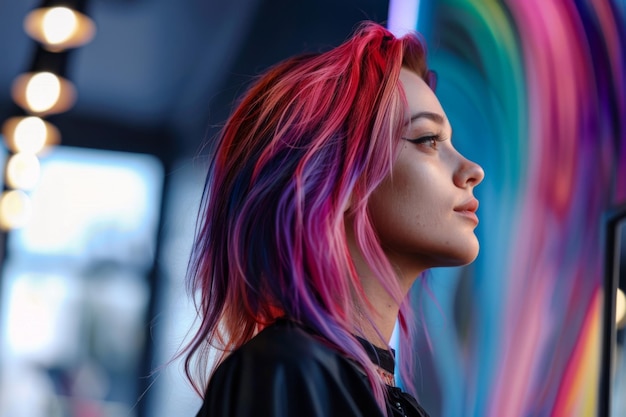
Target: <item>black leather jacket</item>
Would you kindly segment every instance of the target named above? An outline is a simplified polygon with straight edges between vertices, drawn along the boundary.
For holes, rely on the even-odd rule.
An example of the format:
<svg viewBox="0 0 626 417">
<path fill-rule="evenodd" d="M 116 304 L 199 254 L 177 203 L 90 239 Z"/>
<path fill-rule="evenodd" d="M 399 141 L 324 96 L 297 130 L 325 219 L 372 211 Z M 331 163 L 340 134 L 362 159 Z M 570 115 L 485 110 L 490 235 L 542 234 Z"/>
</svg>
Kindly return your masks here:
<svg viewBox="0 0 626 417">
<path fill-rule="evenodd" d="M 230 355 L 216 370 L 209 383 L 202 407 L 196 417 L 385 417 L 374 397 L 364 372 L 352 361 L 325 345 L 302 326 L 287 320 L 280 320 L 261 332 L 250 341 Z M 429 417 L 426 412 L 413 397 L 398 388 L 387 386 L 387 417 Z M 369 349 L 368 354 L 376 362 L 379 353 Z"/>
</svg>

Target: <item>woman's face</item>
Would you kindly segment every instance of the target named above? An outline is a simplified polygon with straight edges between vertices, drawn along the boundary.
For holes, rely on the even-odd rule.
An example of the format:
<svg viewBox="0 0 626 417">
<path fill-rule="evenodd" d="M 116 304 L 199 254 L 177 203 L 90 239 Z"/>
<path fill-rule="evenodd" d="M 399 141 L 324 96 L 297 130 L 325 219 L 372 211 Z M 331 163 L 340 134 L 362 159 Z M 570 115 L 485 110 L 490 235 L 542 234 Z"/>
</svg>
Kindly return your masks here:
<svg viewBox="0 0 626 417">
<path fill-rule="evenodd" d="M 479 221 L 475 213 L 479 203 L 473 196 L 474 187 L 482 181 L 484 173 L 481 167 L 463 157 L 453 146 L 451 140 L 451 127 L 441 106 L 434 93 L 422 79 L 414 73 L 403 68 L 400 77 L 408 104 L 400 152 L 390 174 L 374 191 L 368 203 L 368 209 L 384 250 L 391 263 L 408 278 L 413 278 L 426 268 L 438 266 L 453 266 L 466 264 L 474 260 L 478 254 L 479 244 L 474 232 Z"/>
</svg>

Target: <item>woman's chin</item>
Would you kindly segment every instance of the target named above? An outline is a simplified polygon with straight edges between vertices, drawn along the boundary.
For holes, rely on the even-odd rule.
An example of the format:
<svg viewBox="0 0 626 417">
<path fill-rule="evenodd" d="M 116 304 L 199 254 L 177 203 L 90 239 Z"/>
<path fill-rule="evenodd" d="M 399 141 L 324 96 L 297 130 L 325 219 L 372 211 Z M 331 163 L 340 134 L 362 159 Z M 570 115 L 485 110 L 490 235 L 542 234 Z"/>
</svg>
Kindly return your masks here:
<svg viewBox="0 0 626 417">
<path fill-rule="evenodd" d="M 452 251 L 446 256 L 442 257 L 442 265 L 434 265 L 437 266 L 448 267 L 459 266 L 463 266 L 472 263 L 477 257 L 479 253 L 479 243 L 477 239 L 473 239 L 475 240 L 469 244 L 457 249 Z"/>
</svg>

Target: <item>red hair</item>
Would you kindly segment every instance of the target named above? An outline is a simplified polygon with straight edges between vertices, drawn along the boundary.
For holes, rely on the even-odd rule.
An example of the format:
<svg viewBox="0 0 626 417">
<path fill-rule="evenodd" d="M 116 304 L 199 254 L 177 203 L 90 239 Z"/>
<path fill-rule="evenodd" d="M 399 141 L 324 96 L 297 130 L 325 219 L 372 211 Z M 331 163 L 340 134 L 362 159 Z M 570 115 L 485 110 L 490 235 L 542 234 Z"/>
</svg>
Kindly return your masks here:
<svg viewBox="0 0 626 417">
<path fill-rule="evenodd" d="M 414 34 L 398 39 L 380 25 L 366 22 L 343 44 L 325 53 L 291 58 L 270 69 L 253 84 L 224 126 L 215 146 L 215 156 L 208 174 L 189 272 L 190 290 L 200 293 L 198 306 L 200 328 L 187 348 L 186 372 L 191 376 L 192 360 L 199 360 L 201 383 L 194 386 L 201 392 L 206 384 L 206 367 L 211 345 L 220 349 L 213 370 L 231 350 L 238 348 L 281 315 L 304 324 L 323 336 L 326 343 L 361 364 L 367 373 L 379 403 L 384 406 L 382 385 L 363 349 L 353 336 L 355 304 L 368 305 L 348 249 L 344 221 L 345 209 L 349 206 L 358 245 L 385 288 L 401 302 L 401 294 L 395 274 L 381 248 L 367 212 L 368 196 L 390 172 L 397 153 L 407 103 L 398 77 L 403 66 L 429 81 L 424 46 Z M 412 318 L 405 302 L 401 308 L 400 321 L 404 348 L 411 344 Z M 407 387 L 412 388 L 412 355 L 402 355 L 401 374 Z"/>
</svg>

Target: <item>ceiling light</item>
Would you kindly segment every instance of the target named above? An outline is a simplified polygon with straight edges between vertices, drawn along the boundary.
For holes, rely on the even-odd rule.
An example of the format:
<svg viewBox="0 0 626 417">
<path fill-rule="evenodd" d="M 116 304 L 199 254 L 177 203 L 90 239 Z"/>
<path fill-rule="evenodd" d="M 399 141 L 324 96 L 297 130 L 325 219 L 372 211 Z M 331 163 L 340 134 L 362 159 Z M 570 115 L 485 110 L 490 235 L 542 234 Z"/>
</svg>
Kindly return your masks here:
<svg viewBox="0 0 626 417">
<path fill-rule="evenodd" d="M 28 153 L 18 153 L 11 156 L 7 162 L 6 171 L 6 180 L 8 185 L 13 188 L 29 191 L 33 189 L 38 183 L 40 175 L 40 164 L 38 159 L 34 154 Z"/>
<path fill-rule="evenodd" d="M 80 5 L 72 4 L 79 2 L 65 1 L 63 2 L 45 1 L 42 7 L 36 9 L 29 13 L 25 19 L 24 24 L 25 31 L 34 39 L 41 43 L 47 49 L 51 51 L 59 51 L 70 48 L 74 48 L 88 43 L 93 37 L 95 33 L 95 26 L 92 20 L 83 13 L 80 12 Z M 56 7 L 53 3 L 59 3 Z"/>
<path fill-rule="evenodd" d="M 42 46 L 37 46 L 29 71 L 18 76 L 14 81 L 12 87 L 12 95 L 15 102 L 26 111 L 38 115 L 45 115 L 63 112 L 69 109 L 74 104 L 76 97 L 76 91 L 72 83 L 65 78 L 68 61 L 68 51 L 56 53 L 45 50 Z"/>
<path fill-rule="evenodd" d="M 28 72 L 17 77 L 14 82 L 12 88 L 12 93 L 14 101 L 25 110 L 33 114 L 44 115 L 63 112 L 69 110 L 73 105 L 76 99 L 76 93 L 75 88 L 70 81 L 62 77 L 51 72 L 44 71 L 42 72 Z"/>
<path fill-rule="evenodd" d="M 2 132 L 8 147 L 12 152 L 17 153 L 22 152 L 34 154 L 40 153 L 45 147 L 55 145 L 60 142 L 60 134 L 58 129 L 50 123 L 36 116 L 23 116 L 19 117 L 10 117 L 4 124 L 2 128 Z"/>
<path fill-rule="evenodd" d="M 0 197 L 0 227 L 6 230 L 14 229 L 24 227 L 28 222 L 30 218 L 32 209 L 30 197 L 24 192 L 19 190 L 4 191 Z"/>
</svg>

